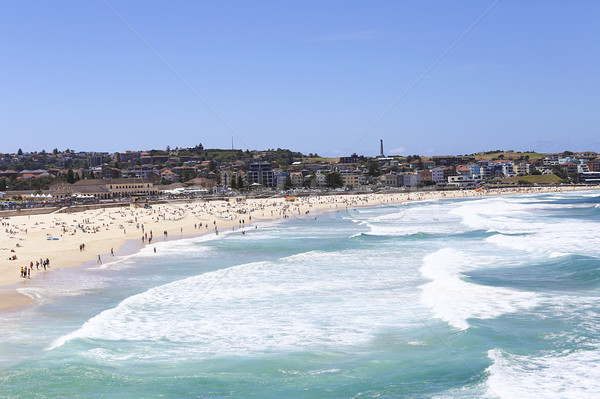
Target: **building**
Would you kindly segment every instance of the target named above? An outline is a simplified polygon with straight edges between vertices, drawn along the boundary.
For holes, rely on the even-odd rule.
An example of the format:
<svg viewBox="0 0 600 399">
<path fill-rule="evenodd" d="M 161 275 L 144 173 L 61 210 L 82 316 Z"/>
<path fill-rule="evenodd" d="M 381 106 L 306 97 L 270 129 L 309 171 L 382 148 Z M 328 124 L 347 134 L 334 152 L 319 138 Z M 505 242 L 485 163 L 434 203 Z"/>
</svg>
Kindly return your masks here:
<svg viewBox="0 0 600 399">
<path fill-rule="evenodd" d="M 125 153 L 121 153 L 117 152 L 113 154 L 113 158 L 116 162 L 125 163 L 129 163 L 134 161 L 141 157 L 139 152 L 126 151 Z"/>
<path fill-rule="evenodd" d="M 172 182 L 178 181 L 179 177 L 179 176 L 169 169 L 165 169 L 167 170 L 164 170 L 160 173 L 161 179 Z"/>
<path fill-rule="evenodd" d="M 433 182 L 432 178 L 432 174 L 431 170 L 427 169 L 418 171 L 417 172 L 419 175 L 420 182 L 426 184 L 430 184 Z"/>
<path fill-rule="evenodd" d="M 216 183 L 215 180 L 207 178 L 201 177 L 197 177 L 193 179 L 192 179 L 185 183 L 189 186 L 193 186 L 205 188 L 206 190 L 211 191 L 216 187 Z"/>
<path fill-rule="evenodd" d="M 560 165 L 560 166 L 563 171 L 569 175 L 573 174 L 578 172 L 578 164 L 573 162 L 567 162 Z"/>
<path fill-rule="evenodd" d="M 126 179 L 121 178 L 117 179 L 93 179 L 81 180 L 73 184 L 63 183 L 58 183 L 54 184 L 49 187 L 49 193 L 57 198 L 63 198 L 78 195 L 90 195 L 98 199 L 110 199 L 115 198 L 130 197 L 134 195 L 157 195 L 158 191 L 154 187 L 153 183 L 140 179 Z"/>
<path fill-rule="evenodd" d="M 315 174 L 316 178 L 316 183 L 317 187 L 325 187 L 327 184 L 327 176 L 328 172 L 319 170 L 318 172 L 317 170 Z"/>
<path fill-rule="evenodd" d="M 463 187 L 474 186 L 479 183 L 479 180 L 469 175 L 458 175 L 454 176 L 449 176 L 448 179 L 448 186 Z"/>
<path fill-rule="evenodd" d="M 586 184 L 600 184 L 600 172 L 582 172 L 584 173 L 579 173 L 578 178 L 579 176 L 579 181 Z"/>
<path fill-rule="evenodd" d="M 272 167 L 271 163 L 255 163 L 250 165 L 250 168 L 248 173 L 248 177 L 252 185 L 253 184 L 260 184 L 266 187 L 274 187 L 275 185 L 274 173 Z"/>
<path fill-rule="evenodd" d="M 138 178 L 147 179 L 152 176 L 156 176 L 156 175 L 160 176 L 160 171 L 152 166 L 134 166 L 134 167 L 122 171 L 122 178 Z"/>
<path fill-rule="evenodd" d="M 362 175 L 357 173 L 342 173 L 341 176 L 343 183 L 344 187 L 356 188 L 361 186 L 361 180 L 365 181 Z"/>
<path fill-rule="evenodd" d="M 586 162 L 585 163 L 590 171 L 600 171 L 600 160 L 598 159 L 594 159 Z"/>
<path fill-rule="evenodd" d="M 365 161 L 365 157 L 363 156 L 359 156 L 355 153 L 354 152 L 351 156 L 347 157 L 340 157 L 339 163 L 344 164 L 348 164 L 357 163 L 361 161 Z"/>
<path fill-rule="evenodd" d="M 285 182 L 287 178 L 287 173 L 280 169 L 278 169 L 273 171 L 274 177 L 274 183 L 276 187 L 281 188 L 285 185 Z"/>
<path fill-rule="evenodd" d="M 406 187 L 410 187 L 418 185 L 420 182 L 419 174 L 417 173 L 402 173 L 398 175 L 398 185 L 404 186 Z"/>
<path fill-rule="evenodd" d="M 472 161 L 473 161 L 473 158 L 468 156 L 434 156 L 430 158 L 435 162 L 436 165 L 449 165 L 465 163 Z"/>
<path fill-rule="evenodd" d="M 447 182 L 447 179 L 444 178 L 444 168 L 442 167 L 436 167 L 431 169 L 432 179 L 433 183 L 438 183 Z"/>
<path fill-rule="evenodd" d="M 393 173 L 389 173 L 382 176 L 382 183 L 387 187 L 398 187 L 398 175 Z"/>
<path fill-rule="evenodd" d="M 88 156 L 88 165 L 91 167 L 99 166 L 102 165 L 104 156 L 99 155 Z"/>
<path fill-rule="evenodd" d="M 531 174 L 534 170 L 535 172 L 535 167 L 534 165 L 529 163 L 522 162 L 520 163 L 514 164 L 514 172 L 518 175 L 526 175 Z"/>
<path fill-rule="evenodd" d="M 291 172 L 290 175 L 289 173 L 292 185 L 292 186 L 297 187 L 301 187 L 303 186 L 304 178 L 302 172 Z"/>
</svg>

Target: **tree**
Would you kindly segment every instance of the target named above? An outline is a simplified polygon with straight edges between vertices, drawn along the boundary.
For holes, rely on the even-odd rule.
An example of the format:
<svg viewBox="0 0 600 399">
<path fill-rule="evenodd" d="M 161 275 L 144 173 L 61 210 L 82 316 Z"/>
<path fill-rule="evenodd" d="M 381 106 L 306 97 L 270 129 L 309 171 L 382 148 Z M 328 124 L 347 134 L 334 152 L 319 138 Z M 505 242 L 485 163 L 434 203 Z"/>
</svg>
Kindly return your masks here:
<svg viewBox="0 0 600 399">
<path fill-rule="evenodd" d="M 557 166 L 554 166 L 553 169 L 553 173 L 560 178 L 564 180 L 568 179 L 568 176 L 561 167 Z"/>
<path fill-rule="evenodd" d="M 235 174 L 232 174 L 231 176 L 231 180 L 230 185 L 232 189 L 237 189 L 237 178 Z"/>
<path fill-rule="evenodd" d="M 368 161 L 368 172 L 369 176 L 375 177 L 380 175 L 380 168 L 379 163 L 375 160 L 372 159 Z"/>
<path fill-rule="evenodd" d="M 333 188 L 339 188 L 343 187 L 343 181 L 341 175 L 337 172 L 331 172 L 333 173 L 329 173 L 326 177 L 326 183 L 328 187 Z"/>
<path fill-rule="evenodd" d="M 209 171 L 215 172 L 216 170 L 216 165 L 214 161 L 215 160 L 211 160 L 209 163 L 208 167 Z"/>
<path fill-rule="evenodd" d="M 312 172 L 310 175 L 305 178 L 303 182 L 303 186 L 306 188 L 309 188 L 313 186 L 315 181 L 316 181 L 316 176 L 315 172 Z"/>
<path fill-rule="evenodd" d="M 4 177 L 1 181 L 0 179 L 0 190 L 5 190 L 7 189 L 7 185 L 6 180 Z"/>
<path fill-rule="evenodd" d="M 58 150 L 59 149 L 55 148 L 54 147 L 53 152 L 55 155 L 58 154 Z"/>
<path fill-rule="evenodd" d="M 75 183 L 75 179 L 73 170 L 71 169 L 69 169 L 67 173 L 67 181 L 70 185 L 71 184 Z"/>
<path fill-rule="evenodd" d="M 291 179 L 291 177 L 288 173 L 286 176 L 286 178 L 284 184 L 284 190 L 289 190 L 294 187 L 293 186 Z"/>
<path fill-rule="evenodd" d="M 241 175 L 238 175 L 237 180 L 237 186 L 238 190 L 240 190 L 244 189 L 244 183 L 243 179 Z"/>
<path fill-rule="evenodd" d="M 23 152 L 21 148 L 19 148 L 17 152 L 17 155 L 22 156 L 23 154 Z"/>
</svg>

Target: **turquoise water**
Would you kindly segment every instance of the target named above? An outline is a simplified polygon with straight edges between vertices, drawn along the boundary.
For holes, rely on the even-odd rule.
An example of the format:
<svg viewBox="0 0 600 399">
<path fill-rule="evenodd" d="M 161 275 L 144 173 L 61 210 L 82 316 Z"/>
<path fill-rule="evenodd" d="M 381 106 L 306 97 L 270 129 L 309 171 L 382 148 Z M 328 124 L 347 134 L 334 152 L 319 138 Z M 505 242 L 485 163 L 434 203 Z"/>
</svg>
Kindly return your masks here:
<svg viewBox="0 0 600 399">
<path fill-rule="evenodd" d="M 541 397 L 598 397 L 600 393 L 600 192 L 590 192 L 422 202 L 381 208 L 342 211 L 309 218 L 262 224 L 242 236 L 241 232 L 158 243 L 156 255 L 148 249 L 105 265 L 48 273 L 45 280 L 22 286 L 21 291 L 38 299 L 36 306 L 0 314 L 0 398 L 91 397 L 316 398 L 474 397 L 506 398 Z"/>
</svg>

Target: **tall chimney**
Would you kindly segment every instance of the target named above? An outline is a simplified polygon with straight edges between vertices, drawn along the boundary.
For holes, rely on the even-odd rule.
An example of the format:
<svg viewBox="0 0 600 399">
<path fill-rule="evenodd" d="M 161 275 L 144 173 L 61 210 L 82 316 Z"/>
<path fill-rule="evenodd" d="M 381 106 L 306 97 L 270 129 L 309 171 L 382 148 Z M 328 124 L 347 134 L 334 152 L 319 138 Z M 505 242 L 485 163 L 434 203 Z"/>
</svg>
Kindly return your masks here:
<svg viewBox="0 0 600 399">
<path fill-rule="evenodd" d="M 380 156 L 383 157 L 384 157 L 383 141 L 383 139 L 380 139 Z"/>
</svg>

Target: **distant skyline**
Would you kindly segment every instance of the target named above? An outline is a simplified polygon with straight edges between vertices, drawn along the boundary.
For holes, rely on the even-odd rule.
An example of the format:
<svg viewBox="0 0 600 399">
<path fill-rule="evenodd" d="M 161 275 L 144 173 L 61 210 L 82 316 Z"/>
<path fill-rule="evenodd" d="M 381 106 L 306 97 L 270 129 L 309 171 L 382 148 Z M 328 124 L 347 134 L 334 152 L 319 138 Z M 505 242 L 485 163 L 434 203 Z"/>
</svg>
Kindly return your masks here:
<svg viewBox="0 0 600 399">
<path fill-rule="evenodd" d="M 344 156 L 354 152 L 370 156 L 379 154 L 379 140 L 384 139 L 386 154 L 419 155 L 464 154 L 498 149 L 542 152 L 600 150 L 600 54 L 598 50 L 600 3 L 593 1 L 388 1 L 366 2 L 344 1 L 267 2 L 117 1 L 42 1 L 4 1 L 0 21 L 0 50 L 4 62 L 0 63 L 0 152 L 35 151 L 70 148 L 79 151 L 115 151 L 188 147 L 201 143 L 207 148 L 230 148 L 233 135 L 235 148 L 252 149 L 284 148 L 327 156 Z"/>
</svg>

